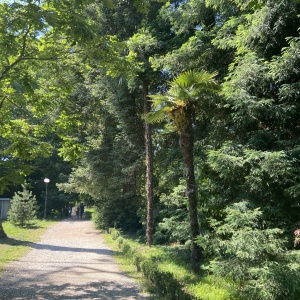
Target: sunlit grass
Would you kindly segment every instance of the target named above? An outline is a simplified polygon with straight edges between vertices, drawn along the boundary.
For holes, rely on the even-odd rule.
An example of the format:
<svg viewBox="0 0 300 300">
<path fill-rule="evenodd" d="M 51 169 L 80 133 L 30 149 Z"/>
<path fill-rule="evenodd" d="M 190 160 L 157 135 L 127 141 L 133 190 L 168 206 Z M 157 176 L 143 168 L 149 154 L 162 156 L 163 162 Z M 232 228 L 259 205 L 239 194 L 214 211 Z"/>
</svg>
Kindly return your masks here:
<svg viewBox="0 0 300 300">
<path fill-rule="evenodd" d="M 7 264 L 12 261 L 20 259 L 24 255 L 31 249 L 30 244 L 36 242 L 40 240 L 40 236 L 45 232 L 48 227 L 56 222 L 52 221 L 42 220 L 37 220 L 33 226 L 28 228 L 14 227 L 11 223 L 7 222 L 3 222 L 3 227 L 8 238 L 0 238 L 0 273 Z"/>
<path fill-rule="evenodd" d="M 92 215 L 95 209 L 94 207 L 86 207 L 85 210 L 85 216 L 87 219 L 91 219 L 92 217 Z"/>
<path fill-rule="evenodd" d="M 181 286 L 182 291 L 185 291 L 192 299 L 211 300 L 229 300 L 238 299 L 235 290 L 234 284 L 227 279 L 209 275 L 205 272 L 198 274 L 191 272 L 190 265 L 190 251 L 188 247 L 184 245 L 179 245 L 161 246 L 157 245 L 149 247 L 132 239 L 120 236 L 116 230 L 112 230 L 105 238 L 106 243 L 117 252 L 116 259 L 121 265 L 124 271 L 128 272 L 132 276 L 137 278 L 143 276 L 137 270 L 136 264 L 137 260 L 153 264 L 153 270 L 151 266 L 146 266 L 147 270 L 151 272 L 151 282 L 154 276 L 161 278 L 161 274 L 170 274 L 163 277 L 167 282 L 168 286 L 172 288 L 173 282 L 171 278 L 172 276 Z M 152 290 L 159 292 L 159 290 L 152 285 Z M 175 294 L 169 294 L 165 297 L 171 296 Z M 150 283 L 144 279 L 145 283 Z M 174 291 L 177 288 L 175 284 Z"/>
<path fill-rule="evenodd" d="M 196 283 L 186 285 L 186 289 L 189 293 L 193 295 L 197 295 L 203 300 L 222 300 L 239 299 L 233 294 L 235 294 L 234 290 L 234 286 L 227 280 L 213 276 L 208 275 L 199 279 Z"/>
<path fill-rule="evenodd" d="M 104 240 L 106 245 L 108 245 L 114 252 L 114 257 L 119 266 L 121 270 L 122 271 L 126 273 L 132 278 L 133 278 L 138 281 L 141 288 L 145 293 L 151 293 L 151 295 L 148 300 L 151 300 L 160 299 L 154 293 L 153 288 L 149 283 L 143 276 L 142 273 L 137 271 L 136 267 L 132 261 L 128 256 L 123 255 L 123 253 L 119 252 L 120 250 L 115 240 L 113 240 L 112 236 L 109 234 L 103 234 Z M 131 243 L 135 244 L 134 242 Z"/>
</svg>

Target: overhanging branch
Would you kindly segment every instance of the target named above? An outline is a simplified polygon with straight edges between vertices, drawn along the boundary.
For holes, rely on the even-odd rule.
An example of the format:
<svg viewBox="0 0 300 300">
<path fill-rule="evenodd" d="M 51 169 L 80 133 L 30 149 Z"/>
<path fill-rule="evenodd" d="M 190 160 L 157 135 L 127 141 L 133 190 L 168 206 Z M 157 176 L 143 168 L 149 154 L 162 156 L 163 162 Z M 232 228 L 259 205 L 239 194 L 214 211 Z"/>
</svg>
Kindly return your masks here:
<svg viewBox="0 0 300 300">
<path fill-rule="evenodd" d="M 24 58 L 25 53 L 26 49 L 27 38 L 30 31 L 31 25 L 29 25 L 24 34 L 22 39 L 23 39 L 21 51 L 20 55 L 17 58 L 13 63 L 5 67 L 0 76 L 0 81 L 4 79 L 4 78 L 12 68 L 22 61 Z"/>
<path fill-rule="evenodd" d="M 8 96 L 4 96 L 0 103 L 0 111 L 2 109 L 3 105 L 4 102 L 7 97 Z"/>
</svg>

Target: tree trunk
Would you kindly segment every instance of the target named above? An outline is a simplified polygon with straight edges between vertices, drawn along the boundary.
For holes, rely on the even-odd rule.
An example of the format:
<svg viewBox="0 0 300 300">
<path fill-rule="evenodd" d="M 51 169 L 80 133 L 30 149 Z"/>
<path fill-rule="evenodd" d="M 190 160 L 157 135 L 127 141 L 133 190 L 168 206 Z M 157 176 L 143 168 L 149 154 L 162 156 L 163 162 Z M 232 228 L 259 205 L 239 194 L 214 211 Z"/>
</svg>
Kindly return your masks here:
<svg viewBox="0 0 300 300">
<path fill-rule="evenodd" d="M 6 238 L 7 236 L 3 228 L 2 222 L 0 219 L 0 238 Z"/>
<path fill-rule="evenodd" d="M 196 272 L 199 271 L 199 268 L 202 256 L 202 249 L 195 242 L 195 240 L 200 233 L 199 228 L 198 216 L 197 211 L 197 188 L 195 180 L 194 165 L 193 151 L 194 137 L 192 124 L 191 113 L 189 109 L 187 109 L 186 114 L 186 121 L 189 123 L 179 131 L 180 141 L 180 147 L 183 155 L 186 183 L 186 194 L 188 198 L 189 212 L 190 225 L 191 241 L 191 264 L 192 270 Z"/>
<path fill-rule="evenodd" d="M 154 225 L 153 216 L 154 205 L 153 192 L 153 157 L 152 140 L 151 129 L 150 125 L 145 121 L 144 125 L 145 127 L 145 140 L 146 162 L 146 184 L 147 206 L 146 237 L 148 246 L 151 246 L 153 242 L 153 229 Z M 148 99 L 148 83 L 143 81 L 143 94 L 144 110 L 144 114 L 150 112 L 151 105 Z"/>
</svg>

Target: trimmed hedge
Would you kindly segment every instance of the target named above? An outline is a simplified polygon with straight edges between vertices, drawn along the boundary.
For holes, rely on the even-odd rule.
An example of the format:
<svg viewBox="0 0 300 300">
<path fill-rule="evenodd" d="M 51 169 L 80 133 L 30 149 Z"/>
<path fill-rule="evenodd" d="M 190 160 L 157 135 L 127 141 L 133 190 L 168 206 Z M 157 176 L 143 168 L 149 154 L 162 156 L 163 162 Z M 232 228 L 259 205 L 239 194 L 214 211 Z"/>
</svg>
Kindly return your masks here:
<svg viewBox="0 0 300 300">
<path fill-rule="evenodd" d="M 172 273 L 160 270 L 157 262 L 155 257 L 147 256 L 142 254 L 137 247 L 131 245 L 127 240 L 123 238 L 118 230 L 114 228 L 110 228 L 109 233 L 116 242 L 119 248 L 135 265 L 138 271 L 143 273 L 146 278 L 156 287 L 158 292 L 167 299 L 174 300 L 201 300 L 200 298 L 190 295 L 184 288 L 183 284 L 178 281 L 173 275 Z"/>
</svg>

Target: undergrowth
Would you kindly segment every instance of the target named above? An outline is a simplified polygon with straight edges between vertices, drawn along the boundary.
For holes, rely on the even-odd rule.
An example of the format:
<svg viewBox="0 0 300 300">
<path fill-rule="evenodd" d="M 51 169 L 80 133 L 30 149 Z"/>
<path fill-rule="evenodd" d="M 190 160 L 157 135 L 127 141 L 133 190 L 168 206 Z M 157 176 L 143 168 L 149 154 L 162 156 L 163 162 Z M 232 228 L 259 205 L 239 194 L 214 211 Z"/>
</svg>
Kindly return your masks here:
<svg viewBox="0 0 300 300">
<path fill-rule="evenodd" d="M 238 299 L 234 294 L 234 287 L 232 283 L 220 278 L 210 275 L 205 276 L 192 273 L 189 266 L 189 250 L 184 246 L 177 245 L 171 246 L 154 246 L 148 247 L 128 238 L 126 238 L 116 229 L 109 229 L 109 233 L 118 249 L 127 257 L 135 267 L 138 272 L 141 272 L 151 285 L 155 287 L 156 293 L 160 294 L 164 299 L 196 300 L 234 300 Z"/>
</svg>

